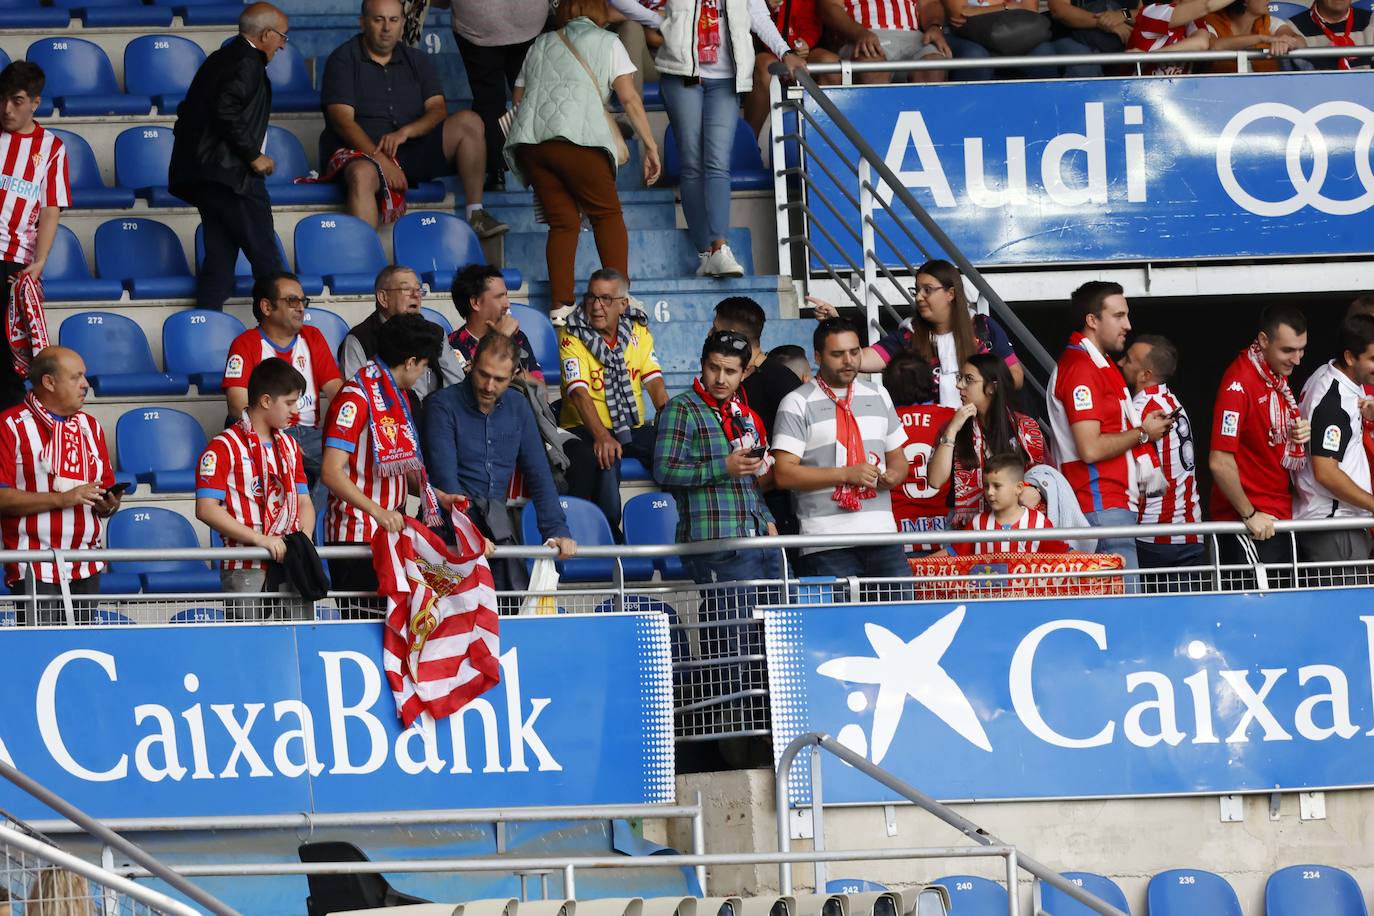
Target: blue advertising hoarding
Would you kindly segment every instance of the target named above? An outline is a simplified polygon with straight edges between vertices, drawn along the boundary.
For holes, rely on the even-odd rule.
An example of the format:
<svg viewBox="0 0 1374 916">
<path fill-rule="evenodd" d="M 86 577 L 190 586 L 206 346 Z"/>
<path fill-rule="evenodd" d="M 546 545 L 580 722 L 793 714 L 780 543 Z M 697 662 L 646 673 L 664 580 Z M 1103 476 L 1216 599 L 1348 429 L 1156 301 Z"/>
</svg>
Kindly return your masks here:
<svg viewBox="0 0 1374 916">
<path fill-rule="evenodd" d="M 1374 72 L 1362 71 L 1066 81 L 836 87 L 826 93 L 971 261 L 991 266 L 1356 254 L 1374 252 L 1374 109 Z M 827 142 L 814 140 L 807 178 L 841 213 L 813 201 L 811 211 L 856 263 L 862 263 L 858 211 L 849 211 L 822 164 L 858 199 L 858 181 Z M 878 208 L 878 224 L 912 264 L 923 256 Z M 806 108 L 853 162 L 858 158 L 824 113 L 808 98 Z M 840 264 L 838 248 L 812 227 L 811 238 L 827 261 Z M 878 257 L 891 262 L 892 250 L 879 241 Z M 917 228 L 917 234 L 932 252 L 940 251 Z"/>
<path fill-rule="evenodd" d="M 402 732 L 382 666 L 382 626 L 373 624 L 16 629 L 0 632 L 7 662 L 0 670 L 5 712 L 0 719 L 0 756 L 93 815 L 103 818 L 672 802 L 674 795 L 671 667 L 666 619 L 656 614 L 599 614 L 501 620 L 501 683 L 444 721 L 424 719 Z M 48 810 L 0 780 L 0 806 L 22 817 L 48 817 Z"/>
<path fill-rule="evenodd" d="M 821 731 L 940 800 L 1137 796 L 1374 786 L 1374 589 L 1278 594 L 1004 601 L 908 605 L 802 606 L 765 612 L 775 754 L 800 733 Z M 870 778 L 832 760 L 823 770 L 826 803 L 886 803 L 898 798 Z M 810 793 L 800 757 L 791 802 L 805 804 Z"/>
</svg>

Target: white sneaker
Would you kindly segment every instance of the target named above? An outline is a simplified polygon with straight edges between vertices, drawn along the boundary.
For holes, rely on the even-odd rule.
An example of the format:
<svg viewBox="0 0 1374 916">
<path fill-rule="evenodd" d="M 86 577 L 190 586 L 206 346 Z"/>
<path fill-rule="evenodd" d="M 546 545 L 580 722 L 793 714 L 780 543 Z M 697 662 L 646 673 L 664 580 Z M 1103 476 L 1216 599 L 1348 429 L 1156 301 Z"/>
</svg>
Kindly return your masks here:
<svg viewBox="0 0 1374 916">
<path fill-rule="evenodd" d="M 555 327 L 565 327 L 567 318 L 575 309 L 577 305 L 567 305 L 553 308 L 549 313 L 550 323 Z"/>
<path fill-rule="evenodd" d="M 696 276 L 708 276 L 707 268 L 710 257 L 710 251 L 699 252 L 699 265 L 696 271 Z"/>
<path fill-rule="evenodd" d="M 744 277 L 744 269 L 733 255 L 728 245 L 723 245 L 718 249 L 711 253 L 705 261 L 705 275 L 715 277 Z"/>
</svg>

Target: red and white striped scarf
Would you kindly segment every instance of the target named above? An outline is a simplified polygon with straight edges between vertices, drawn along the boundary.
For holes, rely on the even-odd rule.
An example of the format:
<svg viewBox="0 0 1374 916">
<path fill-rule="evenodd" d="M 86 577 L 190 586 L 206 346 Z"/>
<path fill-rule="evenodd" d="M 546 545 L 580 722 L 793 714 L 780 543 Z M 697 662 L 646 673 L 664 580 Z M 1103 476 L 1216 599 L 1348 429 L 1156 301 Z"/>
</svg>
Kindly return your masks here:
<svg viewBox="0 0 1374 916">
<path fill-rule="evenodd" d="M 48 440 L 38 455 L 37 466 L 40 473 L 54 475 L 53 491 L 66 492 L 88 483 L 99 482 L 98 450 L 94 442 L 86 435 L 82 425 L 75 417 L 59 418 L 52 415 L 31 391 L 25 395 L 25 403 L 30 409 L 37 424 L 48 434 Z"/>
<path fill-rule="evenodd" d="M 376 167 L 379 180 L 378 200 L 379 204 L 379 217 L 382 224 L 393 223 L 406 213 L 407 207 L 404 191 L 392 190 L 388 185 L 385 174 L 377 158 L 359 150 L 348 148 L 340 148 L 331 156 L 318 177 L 296 177 L 294 183 L 319 183 L 330 182 L 338 178 L 349 164 L 360 159 L 366 159 Z M 394 164 L 400 165 L 393 159 Z"/>
<path fill-rule="evenodd" d="M 228 431 L 238 438 L 250 457 L 255 475 L 261 482 L 262 492 L 259 498 L 262 511 L 263 533 L 269 536 L 281 537 L 298 530 L 299 497 L 296 489 L 295 466 L 287 458 L 291 448 L 285 433 L 279 430 L 273 431 L 271 452 L 264 446 L 245 412 Z"/>
<path fill-rule="evenodd" d="M 1288 470 L 1297 470 L 1303 467 L 1307 460 L 1307 447 L 1305 443 L 1294 443 L 1290 437 L 1291 425 L 1301 417 L 1300 408 L 1291 390 L 1288 378 L 1277 373 L 1268 365 L 1258 337 L 1250 344 L 1246 352 L 1251 364 L 1268 389 L 1267 406 L 1270 418 L 1268 442 L 1271 447 L 1282 443 L 1286 446 L 1282 464 Z"/>
<path fill-rule="evenodd" d="M 31 274 L 18 274 L 11 284 L 6 320 L 6 331 L 14 368 L 20 378 L 27 378 L 29 364 L 36 354 L 50 345 L 44 310 L 41 284 Z"/>
<path fill-rule="evenodd" d="M 500 682 L 498 609 L 492 574 L 484 555 L 485 538 L 464 513 L 455 508 L 451 516 L 457 547 L 451 548 L 414 519 L 406 519 L 407 528 L 396 534 L 379 528 L 372 538 L 373 560 L 379 583 L 378 593 L 387 599 L 383 653 L 384 668 L 404 728 L 427 712 L 433 719 L 445 718 Z"/>
</svg>

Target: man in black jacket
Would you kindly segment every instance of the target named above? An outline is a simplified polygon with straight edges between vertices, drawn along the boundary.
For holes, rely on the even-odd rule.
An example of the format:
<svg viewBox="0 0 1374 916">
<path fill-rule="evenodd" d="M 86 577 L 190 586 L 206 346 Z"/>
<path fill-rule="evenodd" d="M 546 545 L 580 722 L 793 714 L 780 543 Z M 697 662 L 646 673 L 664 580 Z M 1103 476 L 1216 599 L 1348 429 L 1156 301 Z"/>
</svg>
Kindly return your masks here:
<svg viewBox="0 0 1374 916">
<path fill-rule="evenodd" d="M 199 276 L 197 303 L 199 308 L 220 309 L 233 292 L 236 253 L 242 249 L 256 277 L 281 270 L 265 178 L 273 172 L 274 162 L 262 152 L 271 109 L 272 90 L 265 66 L 287 42 L 288 19 L 282 11 L 267 2 L 249 4 L 240 16 L 238 37 L 210 55 L 198 71 L 178 109 L 174 146 L 169 168 L 169 190 L 199 209 L 204 233 L 204 257 Z"/>
</svg>

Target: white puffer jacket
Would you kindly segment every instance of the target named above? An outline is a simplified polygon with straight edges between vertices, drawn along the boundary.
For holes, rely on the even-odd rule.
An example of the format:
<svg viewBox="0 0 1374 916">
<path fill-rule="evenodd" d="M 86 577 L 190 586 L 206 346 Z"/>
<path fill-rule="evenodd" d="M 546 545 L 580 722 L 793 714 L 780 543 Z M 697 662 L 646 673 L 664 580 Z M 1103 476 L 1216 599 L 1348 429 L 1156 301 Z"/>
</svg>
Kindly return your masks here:
<svg viewBox="0 0 1374 916">
<path fill-rule="evenodd" d="M 664 45 L 655 52 L 655 63 L 660 73 L 685 77 L 700 76 L 697 55 L 697 26 L 701 10 L 701 0 L 664 0 L 647 4 L 634 0 L 611 0 L 611 5 L 628 18 L 661 31 L 664 37 Z M 735 67 L 736 91 L 743 94 L 753 87 L 754 49 L 751 33 L 757 33 L 762 42 L 780 58 L 789 48 L 769 16 L 763 0 L 722 0 Z"/>
</svg>

